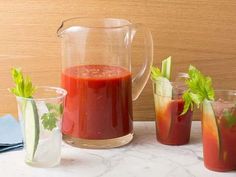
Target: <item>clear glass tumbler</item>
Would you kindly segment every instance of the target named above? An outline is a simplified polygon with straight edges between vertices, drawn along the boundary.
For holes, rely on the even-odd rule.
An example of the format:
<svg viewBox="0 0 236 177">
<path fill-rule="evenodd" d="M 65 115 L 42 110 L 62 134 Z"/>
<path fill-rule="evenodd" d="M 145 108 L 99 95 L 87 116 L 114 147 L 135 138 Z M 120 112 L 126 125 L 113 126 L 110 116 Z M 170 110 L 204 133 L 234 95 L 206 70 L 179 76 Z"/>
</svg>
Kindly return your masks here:
<svg viewBox="0 0 236 177">
<path fill-rule="evenodd" d="M 236 91 L 226 90 L 219 90 L 215 92 L 215 101 L 205 101 L 203 105 L 202 129 L 203 151 L 204 163 L 207 168 L 214 171 L 228 171 L 236 169 Z"/>
<path fill-rule="evenodd" d="M 37 87 L 36 92 L 33 98 L 16 97 L 17 101 L 18 109 L 18 115 L 21 123 L 24 140 L 25 158 L 25 162 L 31 166 L 44 167 L 51 167 L 59 164 L 61 156 L 61 141 L 62 137 L 61 132 L 61 119 L 63 115 L 64 104 L 64 100 L 67 93 L 64 89 L 53 87 L 48 87 Z"/>
<path fill-rule="evenodd" d="M 186 88 L 182 84 L 180 85 L 176 82 L 172 82 L 160 80 L 153 80 L 153 86 L 154 98 L 156 117 L 156 136 L 158 141 L 163 144 L 172 145 L 181 145 L 189 143 L 192 118 L 193 111 L 190 108 L 185 114 L 181 115 L 183 111 L 184 107 L 184 102 L 182 96 Z"/>
</svg>

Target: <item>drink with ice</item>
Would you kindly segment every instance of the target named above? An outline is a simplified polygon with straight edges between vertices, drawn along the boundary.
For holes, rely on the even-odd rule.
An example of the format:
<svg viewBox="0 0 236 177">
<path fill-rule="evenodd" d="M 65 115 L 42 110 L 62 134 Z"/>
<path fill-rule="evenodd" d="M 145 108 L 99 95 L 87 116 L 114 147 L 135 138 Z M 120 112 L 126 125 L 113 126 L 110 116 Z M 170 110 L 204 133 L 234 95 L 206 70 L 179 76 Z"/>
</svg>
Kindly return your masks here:
<svg viewBox="0 0 236 177">
<path fill-rule="evenodd" d="M 18 112 L 19 118 L 21 122 L 22 130 L 24 137 L 25 162 L 30 165 L 40 167 L 51 167 L 60 164 L 61 138 L 60 124 L 63 111 L 64 103 L 64 98 L 66 94 L 65 90 L 59 88 L 47 87 L 38 87 L 36 93 L 33 98 L 17 97 L 18 108 Z"/>
<path fill-rule="evenodd" d="M 205 101 L 203 105 L 203 118 L 202 122 L 203 138 L 203 143 L 204 163 L 207 168 L 216 171 L 227 171 L 236 169 L 236 111 L 236 107 L 235 103 L 236 99 L 236 92 L 220 91 L 216 91 L 217 95 L 221 94 L 221 99 L 214 101 Z"/>
</svg>

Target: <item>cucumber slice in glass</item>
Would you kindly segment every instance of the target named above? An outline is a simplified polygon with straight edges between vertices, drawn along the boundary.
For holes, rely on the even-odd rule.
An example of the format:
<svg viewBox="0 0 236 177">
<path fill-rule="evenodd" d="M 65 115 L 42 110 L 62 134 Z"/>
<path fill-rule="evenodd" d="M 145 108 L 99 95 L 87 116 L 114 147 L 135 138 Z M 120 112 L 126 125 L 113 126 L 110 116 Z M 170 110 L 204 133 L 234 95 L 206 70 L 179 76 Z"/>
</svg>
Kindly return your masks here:
<svg viewBox="0 0 236 177">
<path fill-rule="evenodd" d="M 167 78 L 163 77 L 159 77 L 155 82 L 154 86 L 154 99 L 156 107 L 156 111 L 158 115 L 157 120 L 158 118 L 159 128 L 163 130 L 159 132 L 163 139 L 167 139 L 169 135 L 171 130 L 171 126 L 173 123 L 172 116 L 171 118 L 171 113 L 168 108 L 172 100 L 172 87 L 171 83 Z"/>
<path fill-rule="evenodd" d="M 39 131 L 40 133 L 39 119 L 36 104 L 33 100 L 27 100 L 25 105 L 24 120 L 24 126 L 25 142 L 25 146 L 28 159 L 32 161 L 34 157 L 38 145 L 39 139 Z"/>
<path fill-rule="evenodd" d="M 171 128 L 173 124 L 173 121 L 170 110 L 168 109 L 170 102 L 171 104 L 172 96 L 172 92 L 173 88 L 171 82 L 170 83 L 171 69 L 171 57 L 168 57 L 168 58 L 162 61 L 161 76 L 157 77 L 158 75 L 158 70 L 153 72 L 153 78 L 154 85 L 153 83 L 154 89 L 153 87 L 154 92 L 154 96 L 157 116 L 157 120 L 160 131 L 159 133 L 160 135 L 163 139 L 167 139 L 171 131 Z"/>
<path fill-rule="evenodd" d="M 218 153 L 219 159 L 222 159 L 222 149 L 221 134 L 219 126 L 216 119 L 215 115 L 211 102 L 207 100 L 205 100 L 203 104 L 204 104 L 203 107 L 203 124 L 204 128 L 206 128 L 210 129 L 215 136 L 217 142 L 218 148 Z"/>
<path fill-rule="evenodd" d="M 163 97 L 168 97 L 168 99 L 164 99 L 167 101 L 172 99 L 172 90 L 173 88 L 171 83 L 167 78 L 163 77 L 157 77 L 159 78 L 155 81 L 153 82 L 155 82 L 154 93 Z"/>
</svg>

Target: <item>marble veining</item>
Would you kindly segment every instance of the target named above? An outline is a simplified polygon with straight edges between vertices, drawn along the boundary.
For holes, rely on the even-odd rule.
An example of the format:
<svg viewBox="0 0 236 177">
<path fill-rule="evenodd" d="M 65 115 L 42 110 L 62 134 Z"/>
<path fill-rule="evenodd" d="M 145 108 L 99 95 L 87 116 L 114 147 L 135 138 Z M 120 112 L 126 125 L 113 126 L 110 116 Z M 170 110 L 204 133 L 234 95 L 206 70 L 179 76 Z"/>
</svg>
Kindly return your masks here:
<svg viewBox="0 0 236 177">
<path fill-rule="evenodd" d="M 202 155 L 201 133 L 200 122 L 193 122 L 191 134 L 191 139 L 189 145 L 179 146 L 171 146 L 163 145 L 157 142 L 155 136 L 155 122 L 134 122 L 135 134 L 134 140 L 129 145 L 119 148 L 104 150 L 96 150 L 80 149 L 69 146 L 65 144 L 62 145 L 62 160 L 59 166 L 52 168 L 37 168 L 26 165 L 23 160 L 24 159 L 24 155 L 23 151 L 18 151 L 0 154 L 0 168 L 1 176 L 12 177 L 91 177 L 214 177 L 236 177 L 236 171 L 232 172 L 224 173 L 213 172 L 208 170 L 204 167 Z"/>
</svg>

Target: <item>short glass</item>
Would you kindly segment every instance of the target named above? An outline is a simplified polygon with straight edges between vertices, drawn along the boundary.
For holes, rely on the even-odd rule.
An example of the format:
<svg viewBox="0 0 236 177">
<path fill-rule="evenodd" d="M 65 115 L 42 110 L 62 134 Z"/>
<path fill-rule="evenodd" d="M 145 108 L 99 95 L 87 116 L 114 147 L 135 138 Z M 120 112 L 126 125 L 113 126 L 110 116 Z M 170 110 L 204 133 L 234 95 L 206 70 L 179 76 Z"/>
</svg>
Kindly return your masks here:
<svg viewBox="0 0 236 177">
<path fill-rule="evenodd" d="M 236 169 L 236 91 L 226 90 L 217 90 L 215 94 L 216 101 L 205 101 L 203 104 L 202 130 L 203 148 L 203 154 L 205 167 L 211 170 L 216 171 L 228 171 Z"/>
<path fill-rule="evenodd" d="M 163 144 L 170 145 L 183 145 L 188 143 L 190 138 L 190 134 L 192 118 L 193 111 L 190 109 L 183 115 L 180 114 L 183 112 L 184 102 L 182 98 L 183 93 L 187 89 L 182 84 L 180 85 L 176 82 L 171 82 L 169 85 L 167 82 L 163 82 L 163 80 L 153 80 L 154 101 L 155 105 L 156 119 L 156 137 L 159 142 Z"/>
<path fill-rule="evenodd" d="M 62 137 L 60 127 L 61 129 L 61 119 L 63 114 L 64 104 L 64 100 L 67 93 L 64 89 L 59 88 L 55 87 L 46 87 L 37 87 L 34 98 L 30 98 L 16 97 L 17 101 L 18 109 L 18 113 L 19 119 L 21 123 L 24 140 L 25 158 L 26 163 L 32 166 L 43 167 L 51 167 L 59 164 L 61 156 L 61 141 Z"/>
</svg>

